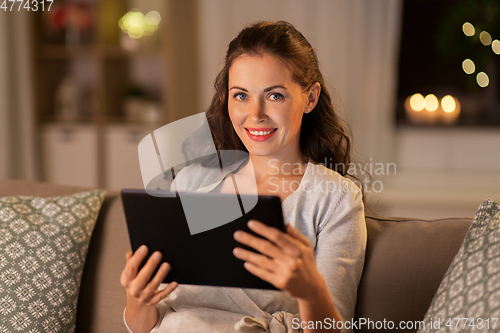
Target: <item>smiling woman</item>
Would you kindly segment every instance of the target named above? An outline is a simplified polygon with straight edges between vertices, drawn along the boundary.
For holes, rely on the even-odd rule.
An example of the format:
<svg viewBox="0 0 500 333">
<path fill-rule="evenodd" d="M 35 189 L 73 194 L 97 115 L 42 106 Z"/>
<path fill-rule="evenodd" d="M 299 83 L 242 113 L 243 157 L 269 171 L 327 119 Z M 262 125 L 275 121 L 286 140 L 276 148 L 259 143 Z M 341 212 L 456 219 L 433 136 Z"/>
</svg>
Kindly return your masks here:
<svg viewBox="0 0 500 333">
<path fill-rule="evenodd" d="M 282 22 L 275 24 L 261 22 L 240 32 L 239 36 L 230 43 L 226 58 L 226 64 L 217 77 L 215 84 L 216 91 L 211 104 L 206 114 L 218 149 L 227 149 L 248 150 L 239 134 L 233 130 L 233 124 L 228 111 L 228 106 L 236 96 L 239 99 L 248 97 L 247 91 L 241 90 L 243 95 L 234 96 L 239 92 L 229 91 L 233 86 L 246 89 L 233 82 L 229 83 L 230 79 L 236 80 L 237 76 L 229 76 L 230 72 L 238 71 L 238 62 L 244 62 L 245 58 L 251 58 L 259 63 L 259 58 L 267 58 L 267 68 L 273 71 L 261 71 L 269 85 L 259 88 L 267 91 L 269 98 L 281 100 L 293 97 L 290 101 L 297 105 L 301 98 L 310 102 L 308 112 L 293 113 L 302 119 L 299 138 L 299 147 L 306 160 L 311 160 L 317 163 L 324 163 L 328 160 L 336 161 L 341 165 L 347 165 L 350 161 L 350 140 L 345 131 L 345 125 L 334 111 L 329 93 L 326 89 L 315 52 L 305 37 L 288 23 Z M 250 78 L 256 68 L 251 69 L 249 67 L 240 69 L 240 79 Z M 343 175 L 347 174 L 346 168 L 339 167 L 336 171 Z M 287 80 L 288 86 L 279 83 L 272 80 Z M 276 95 L 272 94 L 273 89 L 281 89 Z M 306 105 L 302 104 L 302 111 L 306 111 Z M 314 101 L 314 94 L 319 94 Z M 260 76 L 255 75 L 254 81 Z M 284 67 L 289 70 L 283 72 Z M 316 112 L 309 112 L 314 108 Z M 281 77 L 272 77 L 277 74 Z M 309 89 L 312 94 L 308 96 Z"/>
<path fill-rule="evenodd" d="M 273 285 L 282 291 L 179 285 L 175 283 L 158 289 L 171 268 L 165 263 L 154 273 L 161 260 L 161 253 L 154 253 L 140 271 L 139 264 L 146 258 L 146 247 L 126 255 L 127 261 L 121 281 L 127 292 L 127 307 L 123 316 L 130 332 L 299 332 L 293 321 L 321 321 L 328 317 L 340 323 L 353 319 L 357 290 L 363 267 L 366 244 L 366 228 L 361 190 L 348 178 L 350 158 L 350 143 L 341 120 L 336 115 L 319 69 L 315 52 L 304 36 L 287 22 L 260 22 L 245 29 L 230 43 L 225 64 L 216 81 L 216 93 L 207 113 L 207 117 L 217 150 L 245 150 L 249 156 L 234 164 L 232 170 L 224 170 L 224 177 L 208 191 L 223 192 L 234 179 L 255 177 L 258 195 L 277 195 L 281 200 L 286 233 L 256 221 L 249 221 L 248 227 L 261 237 L 241 231 L 234 232 L 234 240 L 259 252 L 236 247 L 233 254 L 244 262 L 244 266 L 249 272 Z M 176 174 L 176 181 L 187 187 L 210 178 L 210 171 L 201 163 L 193 163 Z M 304 332 L 322 332 L 323 328 L 308 328 Z M 334 166 L 335 170 L 326 168 L 323 163 Z M 238 191 L 245 193 L 247 189 L 238 186 Z"/>
<path fill-rule="evenodd" d="M 276 57 L 269 55 L 248 55 L 244 54 L 237 58 L 233 63 L 229 72 L 229 93 L 228 106 L 229 116 L 236 133 L 250 154 L 257 156 L 261 155 L 279 159 L 285 156 L 289 159 L 304 163 L 303 157 L 300 151 L 299 137 L 303 114 L 309 113 L 316 106 L 321 89 L 317 81 L 305 93 L 299 84 L 294 81 L 292 72 Z"/>
</svg>

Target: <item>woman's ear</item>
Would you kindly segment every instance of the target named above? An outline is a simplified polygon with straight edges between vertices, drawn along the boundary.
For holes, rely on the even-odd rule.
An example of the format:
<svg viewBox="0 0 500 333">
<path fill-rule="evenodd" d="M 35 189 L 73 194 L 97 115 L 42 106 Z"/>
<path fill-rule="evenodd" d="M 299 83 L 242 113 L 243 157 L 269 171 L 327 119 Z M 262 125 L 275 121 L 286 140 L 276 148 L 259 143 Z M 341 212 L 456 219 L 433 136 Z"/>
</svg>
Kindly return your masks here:
<svg viewBox="0 0 500 333">
<path fill-rule="evenodd" d="M 314 109 L 318 102 L 321 91 L 321 86 L 318 82 L 314 82 L 310 87 L 307 92 L 307 99 L 305 108 L 304 113 L 308 113 L 312 111 Z"/>
</svg>

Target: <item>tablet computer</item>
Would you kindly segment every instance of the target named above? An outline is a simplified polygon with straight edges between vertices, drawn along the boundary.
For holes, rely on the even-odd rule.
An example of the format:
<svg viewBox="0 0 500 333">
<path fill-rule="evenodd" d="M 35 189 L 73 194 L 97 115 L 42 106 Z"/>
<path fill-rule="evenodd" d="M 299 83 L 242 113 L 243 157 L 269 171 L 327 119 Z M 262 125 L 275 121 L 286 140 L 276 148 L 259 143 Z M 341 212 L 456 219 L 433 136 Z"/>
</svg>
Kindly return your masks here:
<svg viewBox="0 0 500 333">
<path fill-rule="evenodd" d="M 163 283 L 175 281 L 182 284 L 187 284 L 266 289 L 276 289 L 274 286 L 248 272 L 243 266 L 244 262 L 233 255 L 233 251 L 235 247 L 249 248 L 234 240 L 233 235 L 235 231 L 242 230 L 255 235 L 246 225 L 249 220 L 254 219 L 273 227 L 285 231 L 280 198 L 273 196 L 259 196 L 255 206 L 245 214 L 230 222 L 203 232 L 192 234 L 188 225 L 180 196 L 175 194 L 165 197 L 153 196 L 142 190 L 132 190 L 124 189 L 121 193 L 132 249 L 134 253 L 142 244 L 148 246 L 149 252 L 147 258 L 155 251 L 160 251 L 163 255 L 163 261 L 171 264 L 171 269 Z M 217 209 L 225 210 L 225 204 L 234 204 L 234 195 L 213 193 L 182 193 L 183 199 L 205 200 L 211 203 L 217 202 Z"/>
</svg>

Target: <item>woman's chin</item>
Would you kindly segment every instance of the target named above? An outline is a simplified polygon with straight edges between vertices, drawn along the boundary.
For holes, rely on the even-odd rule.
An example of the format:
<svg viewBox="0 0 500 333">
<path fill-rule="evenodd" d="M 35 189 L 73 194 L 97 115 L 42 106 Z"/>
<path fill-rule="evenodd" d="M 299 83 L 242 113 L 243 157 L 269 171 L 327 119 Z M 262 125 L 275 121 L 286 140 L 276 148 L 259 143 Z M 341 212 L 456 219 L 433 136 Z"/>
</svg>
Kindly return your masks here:
<svg viewBox="0 0 500 333">
<path fill-rule="evenodd" d="M 268 149 L 264 149 L 263 147 L 255 148 L 246 146 L 249 153 L 249 155 L 254 156 L 264 157 L 269 156 L 267 157 L 272 157 L 276 154 L 276 150 Z"/>
</svg>

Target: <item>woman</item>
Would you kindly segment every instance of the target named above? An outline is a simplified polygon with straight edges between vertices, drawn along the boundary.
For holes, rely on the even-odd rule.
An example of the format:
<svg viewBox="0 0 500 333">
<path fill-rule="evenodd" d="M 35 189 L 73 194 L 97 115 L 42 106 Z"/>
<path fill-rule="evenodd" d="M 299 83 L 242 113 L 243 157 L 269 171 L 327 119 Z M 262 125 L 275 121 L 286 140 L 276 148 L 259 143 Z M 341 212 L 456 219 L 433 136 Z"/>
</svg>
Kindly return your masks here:
<svg viewBox="0 0 500 333">
<path fill-rule="evenodd" d="M 348 179 L 343 177 L 350 160 L 349 140 L 339 119 L 335 114 L 319 68 L 315 52 L 304 36 L 287 22 L 260 22 L 245 29 L 230 43 L 225 64 L 215 83 L 216 92 L 207 114 L 211 131 L 218 150 L 238 149 L 248 151 L 249 159 L 244 160 L 229 174 L 242 179 L 251 172 L 255 175 L 258 194 L 279 195 L 287 228 L 285 233 L 255 221 L 249 221 L 249 227 L 265 240 L 240 231 L 233 234 L 236 240 L 257 250 L 261 255 L 236 247 L 233 255 L 243 260 L 248 271 L 282 290 L 277 291 L 178 285 L 171 282 L 163 291 L 158 288 L 170 269 L 167 263 L 162 264 L 152 280 L 148 282 L 161 260 L 161 254 L 155 253 L 138 273 L 139 265 L 148 253 L 145 247 L 126 255 L 127 263 L 120 280 L 127 292 L 127 304 L 123 318 L 131 332 L 273 332 L 334 332 L 353 317 L 357 290 L 362 271 L 366 241 L 366 231 L 361 191 Z M 176 179 L 187 169 L 198 175 L 204 166 L 195 163 L 180 172 Z M 221 193 L 228 184 L 224 178 L 216 187 Z M 319 163 L 335 164 L 337 171 L 331 170 Z M 196 181 L 188 180 L 180 185 L 187 189 Z"/>
</svg>

